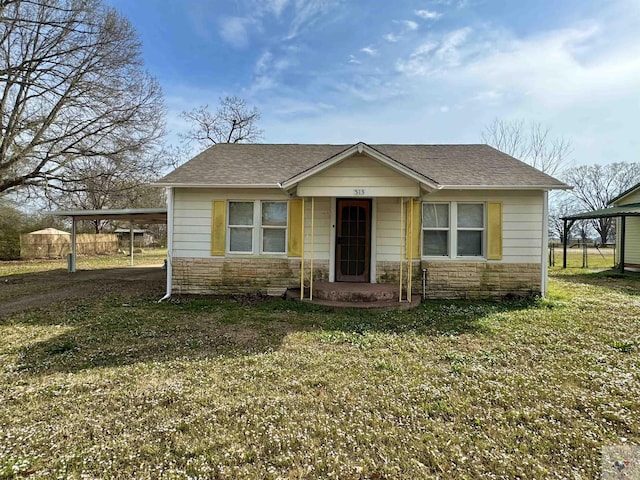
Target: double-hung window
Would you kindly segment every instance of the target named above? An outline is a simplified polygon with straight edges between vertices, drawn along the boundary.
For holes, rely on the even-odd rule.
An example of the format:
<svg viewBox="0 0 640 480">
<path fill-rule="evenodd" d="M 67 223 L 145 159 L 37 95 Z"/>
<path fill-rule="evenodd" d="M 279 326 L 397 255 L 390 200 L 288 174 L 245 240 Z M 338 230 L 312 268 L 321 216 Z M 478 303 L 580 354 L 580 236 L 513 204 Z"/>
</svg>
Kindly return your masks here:
<svg viewBox="0 0 640 480">
<path fill-rule="evenodd" d="M 257 201 L 228 201 L 228 245 L 227 249 L 228 253 L 247 254 L 263 253 L 268 254 L 286 254 L 287 206 L 287 201 Z"/>
<path fill-rule="evenodd" d="M 483 257 L 485 250 L 485 203 L 442 202 L 444 203 L 422 203 L 422 256 L 429 257 L 444 257 L 448 258 L 467 257 Z"/>
<path fill-rule="evenodd" d="M 475 256 L 479 257 L 483 255 L 484 223 L 484 204 L 478 203 L 457 203 L 457 256 Z"/>
<path fill-rule="evenodd" d="M 245 202 L 230 201 L 228 215 L 229 241 L 229 245 L 228 249 L 230 253 L 253 253 L 254 221 L 254 201 Z"/>
<path fill-rule="evenodd" d="M 423 248 L 423 256 L 441 256 L 445 257 L 449 256 L 450 234 L 450 205 L 447 203 L 424 203 L 422 210 Z"/>
<path fill-rule="evenodd" d="M 261 205 L 261 224 L 262 240 L 261 253 L 277 253 L 281 254 L 286 252 L 287 207 L 287 202 L 265 201 Z"/>
</svg>

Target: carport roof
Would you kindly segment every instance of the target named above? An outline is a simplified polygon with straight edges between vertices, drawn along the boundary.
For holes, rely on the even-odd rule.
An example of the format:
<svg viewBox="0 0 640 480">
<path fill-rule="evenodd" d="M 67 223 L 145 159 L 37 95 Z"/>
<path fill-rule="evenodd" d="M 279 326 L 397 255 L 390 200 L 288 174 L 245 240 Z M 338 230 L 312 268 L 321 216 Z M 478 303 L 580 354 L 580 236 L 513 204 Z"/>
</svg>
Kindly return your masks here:
<svg viewBox="0 0 640 480">
<path fill-rule="evenodd" d="M 566 216 L 561 219 L 565 220 L 577 220 L 586 219 L 605 218 L 625 216 L 640 216 L 640 203 L 636 203 L 617 207 L 612 207 L 586 212 Z"/>
<path fill-rule="evenodd" d="M 61 216 L 66 216 L 71 217 L 77 220 L 116 220 L 129 221 L 144 224 L 153 224 L 151 223 L 162 224 L 167 222 L 167 208 L 140 208 L 138 209 L 108 209 L 86 210 L 75 210 L 57 211 L 51 212 L 52 215 Z"/>
</svg>

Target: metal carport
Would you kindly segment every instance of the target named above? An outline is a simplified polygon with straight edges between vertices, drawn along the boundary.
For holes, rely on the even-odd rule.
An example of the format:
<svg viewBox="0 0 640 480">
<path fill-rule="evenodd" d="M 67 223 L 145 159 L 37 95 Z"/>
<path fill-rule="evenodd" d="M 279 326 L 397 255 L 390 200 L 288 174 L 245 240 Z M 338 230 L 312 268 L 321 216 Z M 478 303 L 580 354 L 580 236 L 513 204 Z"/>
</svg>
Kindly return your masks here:
<svg viewBox="0 0 640 480">
<path fill-rule="evenodd" d="M 72 210 L 51 212 L 52 215 L 71 217 L 72 221 L 71 250 L 71 255 L 70 272 L 76 272 L 76 222 L 79 220 L 110 220 L 129 221 L 130 229 L 131 233 L 135 224 L 167 224 L 167 208 L 140 208 L 138 209 L 109 209 L 87 210 Z M 133 267 L 133 234 L 130 234 L 130 250 L 131 264 Z"/>
<path fill-rule="evenodd" d="M 563 223 L 563 268 L 566 268 L 567 254 L 568 232 L 575 222 L 577 220 L 620 217 L 620 231 L 618 236 L 619 250 L 619 268 L 621 273 L 624 273 L 625 249 L 625 231 L 626 217 L 631 217 L 640 216 L 640 204 L 630 204 L 622 206 L 606 208 L 562 217 Z"/>
</svg>

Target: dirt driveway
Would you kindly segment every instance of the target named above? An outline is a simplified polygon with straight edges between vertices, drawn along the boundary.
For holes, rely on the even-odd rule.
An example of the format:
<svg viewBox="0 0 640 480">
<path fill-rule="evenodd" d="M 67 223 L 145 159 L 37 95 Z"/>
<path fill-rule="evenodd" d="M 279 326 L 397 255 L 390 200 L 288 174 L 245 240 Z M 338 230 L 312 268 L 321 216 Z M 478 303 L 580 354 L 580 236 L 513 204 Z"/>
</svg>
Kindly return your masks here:
<svg viewBox="0 0 640 480">
<path fill-rule="evenodd" d="M 82 271 L 71 274 L 62 269 L 35 273 L 30 273 L 0 277 L 0 318 L 11 314 L 45 307 L 51 304 L 60 303 L 69 300 L 88 299 L 114 295 L 121 296 L 156 296 L 160 298 L 164 295 L 166 284 L 166 272 L 160 267 L 133 267 Z"/>
</svg>

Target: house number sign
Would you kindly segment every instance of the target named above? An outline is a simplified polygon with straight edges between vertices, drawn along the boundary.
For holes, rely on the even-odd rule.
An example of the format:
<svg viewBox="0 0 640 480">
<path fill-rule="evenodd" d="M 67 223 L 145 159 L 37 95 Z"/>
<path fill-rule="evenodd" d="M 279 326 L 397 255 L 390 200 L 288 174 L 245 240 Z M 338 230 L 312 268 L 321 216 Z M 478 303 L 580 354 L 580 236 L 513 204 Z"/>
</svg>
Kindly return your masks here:
<svg viewBox="0 0 640 480">
<path fill-rule="evenodd" d="M 353 190 L 354 195 L 357 196 L 364 196 L 366 193 L 365 189 L 364 189 L 357 188 Z"/>
</svg>

